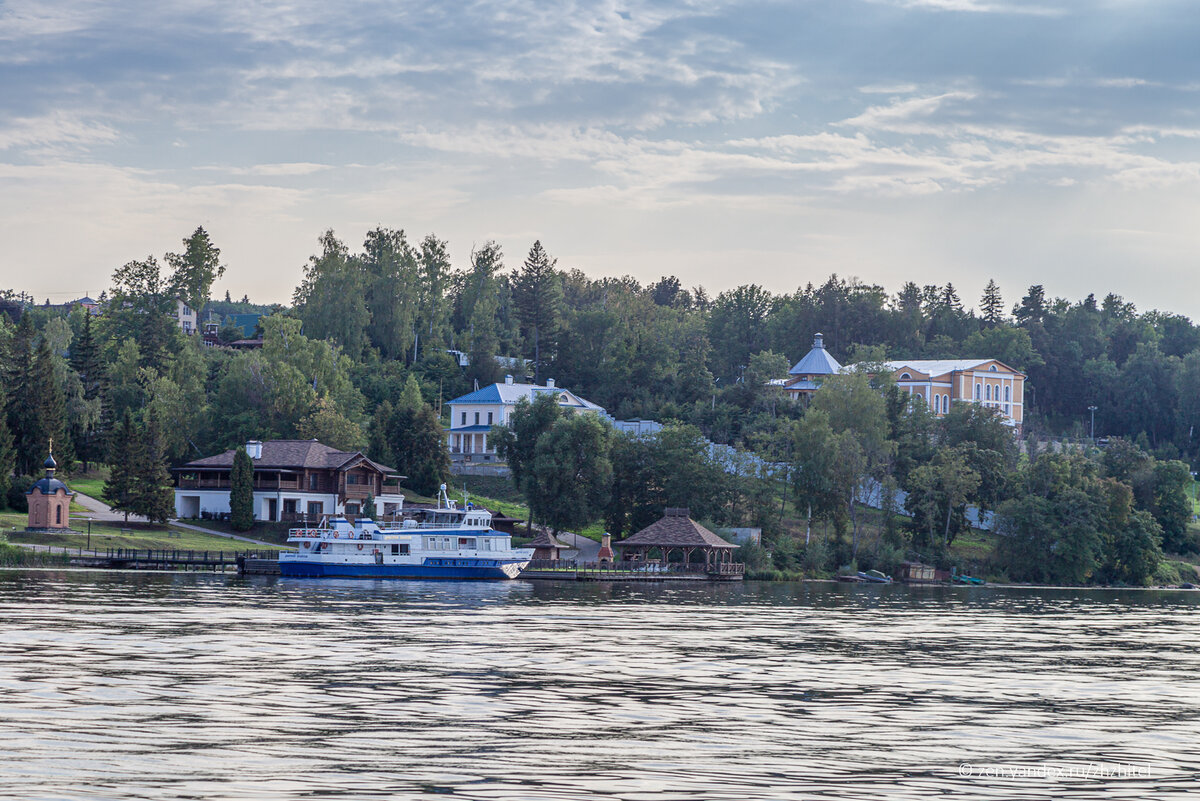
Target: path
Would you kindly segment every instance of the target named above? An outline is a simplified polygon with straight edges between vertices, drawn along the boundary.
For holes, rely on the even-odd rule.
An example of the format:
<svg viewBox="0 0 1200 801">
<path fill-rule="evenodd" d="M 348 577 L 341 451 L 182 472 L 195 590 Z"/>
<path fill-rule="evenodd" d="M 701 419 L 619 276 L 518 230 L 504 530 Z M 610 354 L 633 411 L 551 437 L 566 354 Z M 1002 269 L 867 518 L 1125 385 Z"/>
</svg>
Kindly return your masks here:
<svg viewBox="0 0 1200 801">
<path fill-rule="evenodd" d="M 114 512 L 111 507 L 99 500 L 77 492 L 74 501 L 89 510 L 86 516 L 99 521 L 125 523 L 124 513 Z M 278 544 L 255 539 L 231 533 L 222 532 L 173 520 L 168 525 L 224 538 L 259 545 L 274 547 L 279 547 Z M 129 521 L 143 523 L 148 522 L 143 516 L 129 515 Z"/>
</svg>

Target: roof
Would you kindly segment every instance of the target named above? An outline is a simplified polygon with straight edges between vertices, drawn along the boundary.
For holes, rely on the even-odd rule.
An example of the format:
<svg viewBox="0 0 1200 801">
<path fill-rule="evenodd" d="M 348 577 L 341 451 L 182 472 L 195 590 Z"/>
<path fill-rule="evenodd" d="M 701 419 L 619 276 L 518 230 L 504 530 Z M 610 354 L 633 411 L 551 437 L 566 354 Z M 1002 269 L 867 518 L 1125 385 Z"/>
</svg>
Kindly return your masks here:
<svg viewBox="0 0 1200 801">
<path fill-rule="evenodd" d="M 455 433 L 467 433 L 490 432 L 493 426 L 485 424 L 478 424 L 457 428 L 444 429 Z"/>
<path fill-rule="evenodd" d="M 830 375 L 838 373 L 843 367 L 824 347 L 822 334 L 818 333 L 814 338 L 813 347 L 805 357 L 789 370 L 789 375 Z"/>
<path fill-rule="evenodd" d="M 550 531 L 541 530 L 534 539 L 522 547 L 529 548 L 548 548 L 552 547 L 570 550 L 571 546 L 559 540 L 553 536 Z"/>
<path fill-rule="evenodd" d="M 374 462 L 360 452 L 340 451 L 314 440 L 271 440 L 262 442 L 262 456 L 253 460 L 255 469 L 339 469 L 358 458 L 386 474 L 397 474 L 396 469 Z M 231 468 L 237 448 L 228 450 L 223 453 L 190 462 L 177 469 L 182 470 L 204 468 Z"/>
<path fill-rule="evenodd" d="M 568 390 L 558 387 L 551 387 L 522 383 L 495 383 L 450 401 L 449 405 L 462 404 L 479 404 L 496 403 L 509 405 L 517 403 L 522 397 L 532 402 L 539 393 L 557 393 L 560 397 L 560 405 L 590 410 L 603 411 L 602 407 L 578 396 Z M 561 400 L 565 396 L 566 400 Z"/>
<path fill-rule="evenodd" d="M 989 363 L 996 362 L 1011 372 L 1020 373 L 995 359 L 985 358 L 983 359 L 912 360 L 893 361 L 883 362 L 884 366 L 893 371 L 899 371 L 905 368 L 931 376 L 942 375 L 956 371 L 970 371 Z"/>
<path fill-rule="evenodd" d="M 68 488 L 63 482 L 55 478 L 43 477 L 34 483 L 25 494 L 30 495 L 38 491 L 44 495 L 53 495 L 60 489 L 66 492 L 67 496 L 76 494 Z"/>
<path fill-rule="evenodd" d="M 620 542 L 614 543 L 614 547 L 621 548 L 627 546 L 664 547 L 704 547 L 734 549 L 739 546 L 728 542 L 698 523 L 686 516 L 686 510 L 681 514 L 669 509 L 663 518 Z"/>
</svg>

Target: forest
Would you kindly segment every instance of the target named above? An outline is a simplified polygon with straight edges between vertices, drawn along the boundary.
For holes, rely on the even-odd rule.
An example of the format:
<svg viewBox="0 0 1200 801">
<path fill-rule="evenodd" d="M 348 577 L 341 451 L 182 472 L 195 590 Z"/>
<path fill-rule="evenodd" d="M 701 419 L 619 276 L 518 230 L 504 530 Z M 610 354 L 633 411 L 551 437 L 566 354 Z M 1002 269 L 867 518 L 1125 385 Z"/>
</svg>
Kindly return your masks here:
<svg viewBox="0 0 1200 801">
<path fill-rule="evenodd" d="M 96 316 L 81 308 L 25 303 L 17 288 L 0 294 L 0 367 L 4 377 L 0 434 L 0 483 L 13 506 L 50 447 L 67 472 L 103 462 L 121 468 L 109 498 L 118 507 L 157 518 L 170 514 L 168 468 L 255 439 L 310 437 L 397 465 L 423 491 L 443 480 L 449 466 L 440 434 L 446 402 L 528 363 L 527 381 L 552 379 L 621 419 L 651 419 L 667 424 L 662 433 L 640 440 L 524 407 L 505 446 L 518 488 L 541 523 L 562 528 L 602 521 L 616 534 L 629 534 L 668 506 L 687 506 L 715 525 L 761 525 L 771 555 L 753 555 L 761 570 L 817 572 L 852 564 L 888 567 L 907 557 L 950 563 L 956 538 L 968 531 L 967 507 L 995 513 L 997 544 L 985 567 L 1012 580 L 1145 583 L 1164 579 L 1165 554 L 1194 554 L 1190 470 L 1200 456 L 1200 331 L 1185 315 L 1137 309 L 1112 292 L 1072 300 L 1048 297 L 1040 285 L 1006 300 L 993 280 L 965 299 L 957 287 L 905 282 L 893 290 L 834 275 L 779 295 L 751 283 L 712 295 L 671 275 L 646 285 L 630 277 L 595 277 L 560 265 L 540 241 L 515 258 L 490 241 L 452 260 L 448 241 L 379 227 L 353 247 L 329 230 L 320 236 L 288 305 L 211 299 L 212 287 L 226 274 L 219 248 L 199 227 L 173 252 L 116 265 Z M 943 419 L 930 416 L 870 370 L 831 378 L 808 405 L 788 400 L 771 383 L 807 352 L 817 332 L 843 364 L 907 358 L 996 358 L 1028 375 L 1022 440 L 984 408 L 962 403 Z M 258 311 L 262 348 L 205 347 L 201 336 L 182 333 L 174 317 L 177 299 L 220 323 L 222 344 L 237 338 L 227 315 Z M 742 463 L 717 462 L 708 443 L 732 446 Z M 862 503 L 869 491 L 883 499 L 883 512 Z"/>
</svg>

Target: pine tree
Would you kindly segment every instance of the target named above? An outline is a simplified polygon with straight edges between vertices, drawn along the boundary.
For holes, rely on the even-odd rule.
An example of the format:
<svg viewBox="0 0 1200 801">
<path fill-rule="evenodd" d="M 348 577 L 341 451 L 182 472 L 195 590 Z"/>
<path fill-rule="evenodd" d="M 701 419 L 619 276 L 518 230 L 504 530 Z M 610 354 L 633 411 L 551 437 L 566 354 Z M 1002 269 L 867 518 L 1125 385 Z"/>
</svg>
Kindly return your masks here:
<svg viewBox="0 0 1200 801">
<path fill-rule="evenodd" d="M 137 478 L 137 469 L 144 461 L 142 443 L 135 425 L 131 411 L 126 409 L 120 424 L 114 430 L 110 438 L 107 459 L 110 466 L 110 474 L 104 485 L 101 498 L 114 509 L 125 513 L 125 520 L 128 524 L 129 513 L 136 512 L 134 506 Z"/>
<path fill-rule="evenodd" d="M 28 416 L 17 456 L 18 470 L 25 475 L 34 473 L 50 449 L 50 440 L 56 443 L 60 468 L 68 469 L 73 457 L 73 451 L 67 432 L 66 407 L 64 394 L 55 370 L 54 355 L 46 341 L 42 340 L 39 345 L 30 375 Z"/>
<path fill-rule="evenodd" d="M 998 286 L 994 280 L 989 280 L 981 299 L 980 306 L 985 323 L 992 326 L 997 325 L 1003 321 L 1004 311 L 1004 302 Z"/>
<path fill-rule="evenodd" d="M 137 454 L 139 461 L 134 467 L 134 476 L 131 503 L 134 513 L 144 516 L 152 522 L 165 523 L 174 513 L 173 493 L 170 474 L 164 461 L 162 436 L 157 424 L 152 417 L 144 432 L 143 445 Z"/>
<path fill-rule="evenodd" d="M 100 394 L 104 376 L 104 370 L 100 360 L 99 349 L 92 330 L 92 315 L 85 309 L 81 333 L 71 347 L 70 366 L 78 375 L 83 388 L 83 400 L 90 404 L 94 403 Z M 90 419 L 84 426 L 75 421 L 75 456 L 83 462 L 84 472 L 88 470 L 90 462 L 99 457 L 97 424 Z"/>
<path fill-rule="evenodd" d="M 243 448 L 238 448 L 235 452 L 231 473 L 230 508 L 232 525 L 235 530 L 244 531 L 249 530 L 254 525 L 253 494 L 253 476 L 254 468 L 252 459 Z"/>
<path fill-rule="evenodd" d="M 30 314 L 26 313 L 21 316 L 11 343 L 8 363 L 5 371 L 4 382 L 8 392 L 6 412 L 10 432 L 18 458 L 17 467 L 19 475 L 28 475 L 31 471 L 27 464 L 29 457 L 21 461 L 20 456 L 32 448 L 36 435 L 35 401 L 33 376 L 34 362 L 33 346 L 35 335 Z"/>
<path fill-rule="evenodd" d="M 15 463 L 15 451 L 13 447 L 13 439 L 4 414 L 2 413 L 6 403 L 4 388 L 0 385 L 0 506 L 4 505 L 10 485 Z"/>
<path fill-rule="evenodd" d="M 534 360 L 535 382 L 539 381 L 542 369 L 553 357 L 561 320 L 563 301 L 561 279 L 556 269 L 556 261 L 547 254 L 539 240 L 534 243 L 521 269 L 514 278 L 513 293 L 521 323 L 522 332 L 528 341 L 532 341 Z"/>
</svg>

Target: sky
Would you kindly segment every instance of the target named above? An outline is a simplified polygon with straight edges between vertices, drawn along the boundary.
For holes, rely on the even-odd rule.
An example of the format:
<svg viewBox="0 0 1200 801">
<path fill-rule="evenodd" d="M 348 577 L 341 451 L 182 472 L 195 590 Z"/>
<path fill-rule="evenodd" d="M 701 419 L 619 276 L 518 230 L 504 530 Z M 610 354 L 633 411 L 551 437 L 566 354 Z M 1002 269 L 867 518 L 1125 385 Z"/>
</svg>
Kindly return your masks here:
<svg viewBox="0 0 1200 801">
<path fill-rule="evenodd" d="M 1200 238 L 1200 6 L 1167 0 L 862 0 L 621 2 L 344 2 L 0 0 L 0 285 L 58 301 L 106 289 L 117 266 L 174 250 L 200 224 L 209 231 L 229 271 L 215 289 L 261 302 L 288 302 L 322 231 L 331 228 L 355 251 L 368 230 L 380 225 L 448 240 L 455 265 L 466 267 L 472 247 L 495 239 L 514 268 L 538 238 L 562 267 L 650 282 L 670 273 L 713 294 L 751 281 L 784 293 L 836 273 L 897 291 L 903 282 L 954 284 L 968 304 L 995 278 L 1011 306 L 1035 282 L 1070 300 L 1114 291 L 1144 310 L 1156 308 L 1200 318 L 1195 267 Z"/>
</svg>

